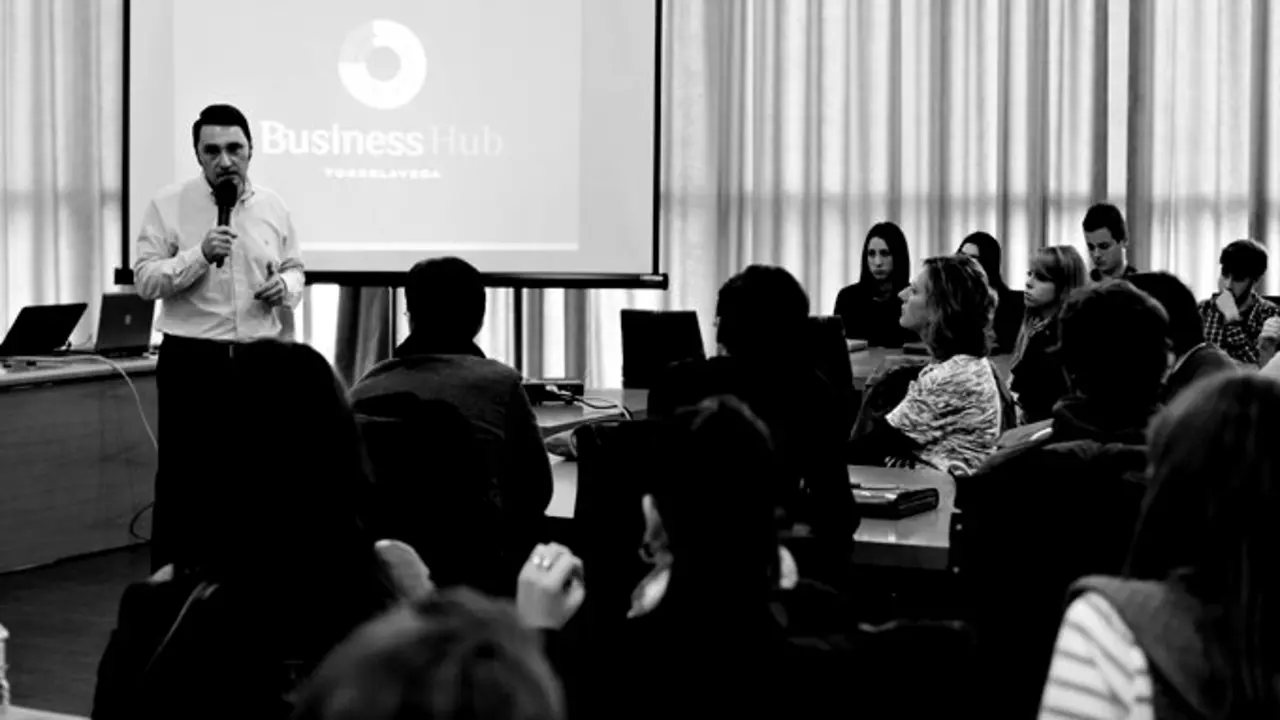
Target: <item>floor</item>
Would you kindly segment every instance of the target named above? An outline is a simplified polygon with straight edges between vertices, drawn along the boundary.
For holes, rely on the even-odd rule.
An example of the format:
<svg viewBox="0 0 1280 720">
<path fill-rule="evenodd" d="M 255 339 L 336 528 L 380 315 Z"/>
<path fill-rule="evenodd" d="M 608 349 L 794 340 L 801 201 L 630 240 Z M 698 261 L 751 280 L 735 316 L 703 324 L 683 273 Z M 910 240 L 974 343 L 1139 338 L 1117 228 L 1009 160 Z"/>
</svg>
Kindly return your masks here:
<svg viewBox="0 0 1280 720">
<path fill-rule="evenodd" d="M 136 545 L 130 548 L 77 558 L 34 569 L 0 575 L 0 621 L 11 634 L 6 649 L 13 704 L 38 709 L 87 716 L 91 708 L 98 661 L 114 623 L 121 593 L 129 583 L 145 579 L 150 573 L 150 557 L 147 545 Z"/>
</svg>

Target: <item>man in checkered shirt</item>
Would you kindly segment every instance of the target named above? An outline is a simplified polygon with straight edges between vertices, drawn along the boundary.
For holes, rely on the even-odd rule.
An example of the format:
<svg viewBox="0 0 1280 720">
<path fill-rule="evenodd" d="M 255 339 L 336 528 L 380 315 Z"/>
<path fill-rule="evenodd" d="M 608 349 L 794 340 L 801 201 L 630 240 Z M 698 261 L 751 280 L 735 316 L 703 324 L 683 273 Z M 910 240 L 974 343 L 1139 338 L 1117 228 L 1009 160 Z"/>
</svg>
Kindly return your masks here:
<svg viewBox="0 0 1280 720">
<path fill-rule="evenodd" d="M 1280 334 L 1280 307 L 1260 296 L 1256 291 L 1267 268 L 1268 257 L 1266 249 L 1256 241 L 1244 239 L 1231 242 L 1222 251 L 1220 257 L 1221 270 L 1220 291 L 1210 299 L 1199 303 L 1199 310 L 1204 323 L 1206 340 L 1217 346 L 1238 363 L 1255 367 L 1269 360 L 1275 353 Z"/>
</svg>

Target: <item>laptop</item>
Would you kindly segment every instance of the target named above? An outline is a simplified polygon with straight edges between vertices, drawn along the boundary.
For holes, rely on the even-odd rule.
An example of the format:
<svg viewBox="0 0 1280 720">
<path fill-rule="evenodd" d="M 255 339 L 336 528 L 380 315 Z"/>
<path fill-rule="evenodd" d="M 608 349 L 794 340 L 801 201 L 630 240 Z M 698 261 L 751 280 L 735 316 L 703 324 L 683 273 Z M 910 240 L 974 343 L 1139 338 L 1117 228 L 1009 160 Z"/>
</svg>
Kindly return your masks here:
<svg viewBox="0 0 1280 720">
<path fill-rule="evenodd" d="M 623 388 L 650 389 L 666 368 L 680 361 L 706 358 L 696 311 L 654 311 L 623 309 L 621 315 L 623 362 Z"/>
<path fill-rule="evenodd" d="M 64 349 L 87 308 L 86 302 L 54 305 L 28 306 L 22 309 L 0 344 L 0 357 L 48 356 Z"/>
<path fill-rule="evenodd" d="M 96 342 L 92 352 L 107 357 L 142 357 L 150 351 L 155 310 L 155 301 L 146 300 L 133 293 L 107 293 L 102 297 Z"/>
</svg>

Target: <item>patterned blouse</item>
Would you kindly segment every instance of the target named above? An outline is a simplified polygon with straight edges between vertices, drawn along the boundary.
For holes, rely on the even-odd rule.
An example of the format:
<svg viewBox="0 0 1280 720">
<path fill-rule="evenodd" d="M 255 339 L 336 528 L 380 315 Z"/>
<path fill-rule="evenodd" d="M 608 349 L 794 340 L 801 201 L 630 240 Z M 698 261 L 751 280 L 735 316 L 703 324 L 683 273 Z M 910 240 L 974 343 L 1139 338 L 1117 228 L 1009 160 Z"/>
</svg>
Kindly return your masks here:
<svg viewBox="0 0 1280 720">
<path fill-rule="evenodd" d="M 917 458 L 888 458 L 888 466 L 912 466 L 923 464 L 956 476 L 972 475 L 994 451 L 1001 429 L 1001 399 L 994 368 L 988 359 L 958 354 L 946 360 L 929 364 L 910 385 L 904 400 L 886 416 L 890 425 L 921 446 Z"/>
</svg>

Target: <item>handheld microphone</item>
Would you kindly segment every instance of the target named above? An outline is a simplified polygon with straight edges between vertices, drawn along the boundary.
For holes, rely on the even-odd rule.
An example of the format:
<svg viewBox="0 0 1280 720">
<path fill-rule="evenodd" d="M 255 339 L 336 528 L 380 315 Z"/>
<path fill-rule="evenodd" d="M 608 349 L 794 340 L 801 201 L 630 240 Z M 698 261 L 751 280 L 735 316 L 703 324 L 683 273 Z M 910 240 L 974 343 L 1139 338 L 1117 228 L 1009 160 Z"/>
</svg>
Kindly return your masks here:
<svg viewBox="0 0 1280 720">
<path fill-rule="evenodd" d="M 233 178 L 227 177 L 214 184 L 214 196 L 217 209 L 217 226 L 224 226 L 229 224 L 232 209 L 238 199 L 239 190 Z M 224 258 L 219 258 L 216 264 L 220 269 L 223 265 Z"/>
</svg>

